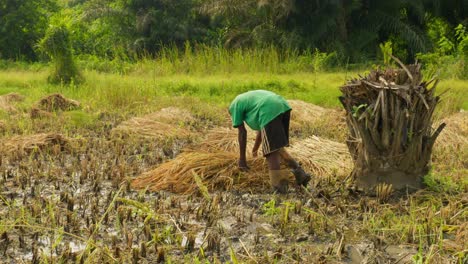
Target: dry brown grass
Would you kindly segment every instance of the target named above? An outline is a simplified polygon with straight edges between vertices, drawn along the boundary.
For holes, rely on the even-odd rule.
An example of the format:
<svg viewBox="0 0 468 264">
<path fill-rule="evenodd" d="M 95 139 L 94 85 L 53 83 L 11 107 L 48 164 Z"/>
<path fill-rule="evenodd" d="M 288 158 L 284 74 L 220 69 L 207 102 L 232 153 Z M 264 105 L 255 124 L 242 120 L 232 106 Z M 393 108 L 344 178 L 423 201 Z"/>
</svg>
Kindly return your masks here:
<svg viewBox="0 0 468 264">
<path fill-rule="evenodd" d="M 23 95 L 16 93 L 13 92 L 13 93 L 6 94 L 1 96 L 0 97 L 1 98 L 5 99 L 6 101 L 13 102 L 19 102 L 23 101 L 25 97 Z"/>
<path fill-rule="evenodd" d="M 140 117 L 135 117 L 123 122 L 111 131 L 115 135 L 131 135 L 139 137 L 163 139 L 164 138 L 187 138 L 194 134 L 194 132 L 190 130 L 190 123 L 194 122 L 195 120 L 191 113 L 186 110 L 174 107 L 170 107 L 159 110 L 160 111 Z"/>
<path fill-rule="evenodd" d="M 132 187 L 138 189 L 148 189 L 152 191 L 157 191 L 164 190 L 179 193 L 194 193 L 198 188 L 194 177 L 194 173 L 202 180 L 204 185 L 211 191 L 216 189 L 227 190 L 235 188 L 238 189 L 265 189 L 268 185 L 268 178 L 265 164 L 263 158 L 251 159 L 249 165 L 252 171 L 243 173 L 238 170 L 237 165 L 237 155 L 230 152 L 200 152 L 184 152 L 172 160 L 162 164 L 155 169 L 141 175 L 132 182 Z"/>
<path fill-rule="evenodd" d="M 461 225 L 457 232 L 455 240 L 458 245 L 462 248 L 466 250 L 468 247 L 468 223 L 466 222 L 462 224 Z"/>
<path fill-rule="evenodd" d="M 331 139 L 342 142 L 346 139 L 347 130 L 345 120 L 344 111 L 333 109 L 325 108 L 298 100 L 287 100 L 292 109 L 291 114 L 290 130 L 292 134 L 309 136 L 310 135 L 315 135 Z"/>
<path fill-rule="evenodd" d="M 339 176 L 346 176 L 352 171 L 352 160 L 348 150 L 345 144 L 314 136 L 312 137 L 295 141 L 288 150 L 292 156 L 300 162 L 304 168 L 308 170 L 317 176 L 322 177 L 334 175 Z"/>
<path fill-rule="evenodd" d="M 191 149 L 196 150 L 203 150 L 209 152 L 215 152 L 222 151 L 227 152 L 238 153 L 239 149 L 238 138 L 238 130 L 233 128 L 218 127 L 208 131 L 205 135 L 204 139 L 201 143 L 191 147 Z M 255 142 L 256 132 L 246 127 L 248 131 L 247 150 L 251 150 Z M 250 155 L 250 152 L 246 154 Z"/>
<path fill-rule="evenodd" d="M 13 103 L 23 101 L 25 97 L 17 93 L 10 93 L 8 94 L 7 94 L 0 96 L 0 110 L 7 111 L 5 112 L 13 113 L 17 111 L 15 105 L 14 107 Z"/>
<path fill-rule="evenodd" d="M 444 130 L 445 132 L 449 131 L 460 135 L 466 137 L 468 137 L 468 112 L 466 111 L 460 111 L 460 112 L 453 114 L 442 120 L 444 122 L 448 124 Z"/>
<path fill-rule="evenodd" d="M 31 119 L 35 119 L 46 118 L 53 117 L 53 114 L 50 112 L 42 110 L 36 107 L 32 107 L 30 111 L 30 117 Z"/>
<path fill-rule="evenodd" d="M 52 133 L 40 133 L 40 134 L 17 136 L 14 136 L 10 138 L 4 139 L 0 142 L 0 148 L 3 153 L 26 152 L 27 153 L 36 150 L 41 150 L 45 149 L 49 147 L 53 147 L 58 146 L 58 150 L 65 148 L 70 141 L 64 136 L 60 134 Z"/>
<path fill-rule="evenodd" d="M 56 111 L 64 111 L 76 109 L 80 107 L 80 103 L 74 100 L 66 98 L 63 95 L 56 93 L 47 96 L 43 98 L 37 103 L 37 107 L 40 109 L 51 112 Z"/>
<path fill-rule="evenodd" d="M 193 117 L 192 113 L 185 109 L 183 109 L 176 107 L 168 107 L 160 110 L 154 113 L 149 114 L 145 116 L 144 117 L 144 118 L 166 123 L 175 123 L 179 124 L 188 125 L 194 122 L 195 120 L 194 115 Z"/>
<path fill-rule="evenodd" d="M 0 121 L 0 133 L 3 133 L 6 129 L 7 126 L 5 122 L 1 120 Z"/>
<path fill-rule="evenodd" d="M 235 189 L 259 191 L 269 188 L 269 182 L 267 166 L 263 157 L 248 159 L 250 172 L 240 172 L 237 167 L 238 151 L 236 143 L 237 137 L 233 138 L 234 133 L 229 130 L 220 129 L 218 133 L 225 136 L 214 140 L 214 143 L 210 142 L 211 138 L 208 135 L 206 141 L 173 159 L 146 173 L 133 180 L 132 187 L 138 189 L 148 189 L 154 191 L 164 190 L 179 193 L 191 193 L 198 190 L 194 177 L 194 173 L 199 176 L 209 191 Z M 351 169 L 351 160 L 344 144 L 337 143 L 329 140 L 313 137 L 295 142 L 290 148 L 290 152 L 298 161 L 302 163 L 304 168 L 317 176 L 336 175 L 346 175 Z M 292 173 L 290 178 L 291 184 L 293 179 Z M 212 130 L 211 134 L 216 133 Z"/>
<path fill-rule="evenodd" d="M 468 112 L 459 112 L 444 119 L 441 121 L 446 123 L 447 125 L 438 138 L 434 146 L 432 160 L 437 171 L 438 171 L 456 178 L 463 177 L 468 171 Z"/>
</svg>

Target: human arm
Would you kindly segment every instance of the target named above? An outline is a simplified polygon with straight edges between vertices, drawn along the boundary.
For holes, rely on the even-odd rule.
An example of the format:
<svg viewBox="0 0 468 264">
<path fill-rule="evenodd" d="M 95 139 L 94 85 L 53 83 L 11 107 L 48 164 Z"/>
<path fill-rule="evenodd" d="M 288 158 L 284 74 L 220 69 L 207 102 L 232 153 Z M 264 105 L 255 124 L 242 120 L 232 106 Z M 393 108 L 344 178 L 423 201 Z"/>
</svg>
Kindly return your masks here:
<svg viewBox="0 0 468 264">
<path fill-rule="evenodd" d="M 258 131 L 256 137 L 255 142 L 253 147 L 252 152 L 253 157 L 257 157 L 258 153 L 257 154 L 260 144 L 261 144 L 262 136 L 260 131 Z"/>
<path fill-rule="evenodd" d="M 239 155 L 240 153 L 238 165 L 240 169 L 244 171 L 249 169 L 249 168 L 246 161 L 246 155 L 247 135 L 247 131 L 244 125 L 245 124 L 242 124 L 236 128 L 238 128 L 238 133 L 239 151 Z"/>
</svg>

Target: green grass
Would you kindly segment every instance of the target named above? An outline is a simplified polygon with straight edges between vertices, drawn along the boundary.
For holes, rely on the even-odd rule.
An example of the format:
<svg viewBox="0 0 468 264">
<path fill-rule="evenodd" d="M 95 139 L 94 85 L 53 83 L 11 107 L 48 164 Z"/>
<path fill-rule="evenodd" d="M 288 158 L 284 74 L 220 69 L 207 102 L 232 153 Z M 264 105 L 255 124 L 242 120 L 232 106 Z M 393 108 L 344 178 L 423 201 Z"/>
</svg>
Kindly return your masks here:
<svg viewBox="0 0 468 264">
<path fill-rule="evenodd" d="M 124 75 L 113 73 L 101 73 L 94 71 L 88 71 L 84 73 L 87 82 L 78 86 L 67 86 L 53 85 L 46 83 L 47 71 L 6 70 L 0 72 L 0 94 L 16 92 L 27 96 L 25 104 L 29 105 L 48 94 L 57 92 L 80 101 L 90 110 L 95 111 L 101 110 L 106 111 L 118 109 L 122 111 L 131 110 L 144 111 L 162 107 L 170 101 L 176 101 L 188 97 L 224 107 L 238 94 L 252 89 L 264 89 L 274 91 L 289 99 L 298 99 L 326 107 L 341 107 L 337 98 L 340 94 L 339 88 L 347 79 L 357 76 L 358 72 L 343 72 L 298 73 L 284 74 L 254 73 L 202 74 L 177 74 L 161 76 L 151 71 L 135 72 Z M 468 103 L 466 99 L 468 81 L 456 80 L 443 80 L 438 87 L 438 92 L 451 88 L 443 97 L 440 108 L 442 113 L 449 113 L 468 108 Z"/>
</svg>

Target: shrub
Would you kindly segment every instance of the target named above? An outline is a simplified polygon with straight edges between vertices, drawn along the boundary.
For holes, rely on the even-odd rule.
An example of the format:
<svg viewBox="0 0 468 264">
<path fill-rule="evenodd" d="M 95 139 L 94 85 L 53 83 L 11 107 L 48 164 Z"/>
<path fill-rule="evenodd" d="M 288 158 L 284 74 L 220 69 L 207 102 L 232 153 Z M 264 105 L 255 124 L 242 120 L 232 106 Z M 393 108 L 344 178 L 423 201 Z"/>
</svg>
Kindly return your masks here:
<svg viewBox="0 0 468 264">
<path fill-rule="evenodd" d="M 83 79 L 77 68 L 73 58 L 70 42 L 68 29 L 64 26 L 52 26 L 47 30 L 46 34 L 39 44 L 39 50 L 48 55 L 54 63 L 54 70 L 48 79 L 49 82 L 54 83 L 61 83 L 65 84 L 81 82 Z"/>
<path fill-rule="evenodd" d="M 421 53 L 417 54 L 417 58 L 425 64 L 427 73 L 426 76 L 430 76 L 437 74 L 447 78 L 457 78 L 464 79 L 468 78 L 468 65 L 466 62 L 468 58 L 468 33 L 465 27 L 461 24 L 453 29 L 453 33 L 447 31 L 445 27 L 439 26 L 440 30 L 439 34 L 435 34 L 438 38 L 434 52 L 423 54 Z"/>
</svg>

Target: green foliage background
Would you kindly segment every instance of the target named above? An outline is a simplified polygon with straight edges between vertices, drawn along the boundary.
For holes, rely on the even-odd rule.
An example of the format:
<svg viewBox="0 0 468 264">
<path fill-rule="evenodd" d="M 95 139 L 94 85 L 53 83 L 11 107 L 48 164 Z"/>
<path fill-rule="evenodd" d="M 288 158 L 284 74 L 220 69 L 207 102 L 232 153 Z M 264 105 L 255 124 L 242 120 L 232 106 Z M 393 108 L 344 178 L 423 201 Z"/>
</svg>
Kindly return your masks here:
<svg viewBox="0 0 468 264">
<path fill-rule="evenodd" d="M 465 59 L 466 47 L 466 32 L 468 8 L 468 0 L 403 0 L 381 1 L 359 0 L 320 0 L 314 1 L 296 0 L 89 0 L 1 0 L 0 5 L 0 59 L 38 61 L 47 60 L 34 48 L 44 36 L 49 25 L 65 25 L 70 33 L 71 52 L 83 60 L 135 61 L 144 58 L 157 58 L 169 48 L 184 51 L 188 47 L 209 47 L 215 49 L 268 49 L 272 47 L 278 50 L 280 60 L 284 59 L 286 53 L 295 52 L 299 55 L 311 54 L 316 50 L 333 55 L 332 64 L 336 66 L 374 62 L 383 58 L 378 44 L 390 43 L 394 55 L 407 62 L 412 62 L 416 57 L 428 63 L 431 71 L 442 65 L 452 65 L 457 69 L 445 71 L 460 77 L 467 76 Z"/>
</svg>

